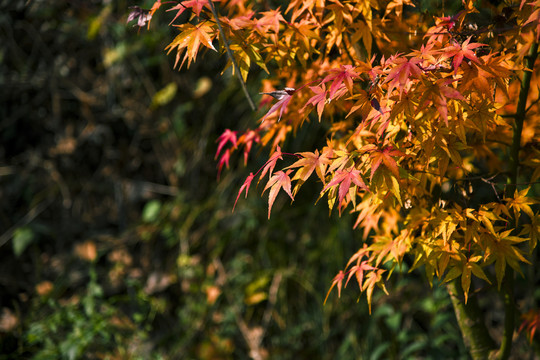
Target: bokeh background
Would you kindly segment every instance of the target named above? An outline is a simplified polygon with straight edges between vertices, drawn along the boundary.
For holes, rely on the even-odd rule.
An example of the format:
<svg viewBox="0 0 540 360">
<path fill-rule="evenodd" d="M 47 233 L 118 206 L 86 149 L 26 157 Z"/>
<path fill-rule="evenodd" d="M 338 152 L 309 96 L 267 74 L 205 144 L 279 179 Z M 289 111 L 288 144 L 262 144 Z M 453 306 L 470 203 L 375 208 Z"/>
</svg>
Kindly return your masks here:
<svg viewBox="0 0 540 360">
<path fill-rule="evenodd" d="M 267 154 L 253 151 L 251 163 L 246 167 L 241 156 L 232 160 L 230 169 L 218 174 L 214 158 L 217 138 L 225 129 L 241 130 L 254 125 L 264 111 L 252 112 L 235 78 L 225 68 L 226 55 L 209 52 L 189 69 L 173 70 L 174 56 L 167 56 L 164 49 L 175 35 L 168 13 L 157 13 L 149 31 L 126 23 L 130 5 L 151 6 L 151 2 L 91 0 L 52 1 L 32 0 L 0 2 L 0 359 L 342 359 L 467 358 L 445 287 L 429 288 L 421 271 L 409 274 L 407 266 L 389 283 L 390 296 L 376 290 L 372 316 L 355 286 L 346 287 L 339 300 L 335 291 L 322 305 L 333 278 L 362 243 L 361 232 L 353 230 L 354 218 L 329 213 L 324 203 L 316 204 L 317 184 L 299 194 L 292 207 L 286 196 L 278 196 L 271 219 L 267 221 L 267 193 L 260 197 L 261 185 L 232 210 L 238 189 L 248 174 L 261 166 Z M 305 149 L 324 140 L 324 130 L 316 124 L 308 125 L 286 144 L 287 153 Z M 265 74 L 254 69 L 247 84 L 255 98 Z"/>
</svg>

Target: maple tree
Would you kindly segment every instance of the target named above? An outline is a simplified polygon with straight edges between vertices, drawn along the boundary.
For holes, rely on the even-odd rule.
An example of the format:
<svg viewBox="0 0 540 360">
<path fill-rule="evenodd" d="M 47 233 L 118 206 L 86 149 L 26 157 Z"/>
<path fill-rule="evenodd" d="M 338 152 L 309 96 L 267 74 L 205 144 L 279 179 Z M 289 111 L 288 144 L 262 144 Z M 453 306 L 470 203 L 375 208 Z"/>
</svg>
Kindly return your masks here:
<svg viewBox="0 0 540 360">
<path fill-rule="evenodd" d="M 484 4 L 488 9 L 476 8 L 473 1 L 462 0 L 462 10 L 450 16 L 429 16 L 416 10 L 413 0 L 292 0 L 282 8 L 250 0 L 210 1 L 157 1 L 150 10 L 134 9 L 128 20 L 137 20 L 139 26 L 149 26 L 154 12 L 164 9 L 176 13 L 171 23 L 180 33 L 165 49 L 176 52 L 175 66 L 196 61 L 202 48 L 223 51 L 251 103 L 245 84 L 256 66 L 269 75 L 261 84 L 261 105 L 276 100 L 265 114 L 253 120 L 253 129 L 228 129 L 218 139 L 217 155 L 219 171 L 228 166 L 233 153 L 241 150 L 246 164 L 254 144 L 271 149 L 268 161 L 256 174 L 251 173 L 240 188 L 234 206 L 244 191 L 246 196 L 254 179 L 267 182 L 262 192 L 269 190 L 268 217 L 281 189 L 293 201 L 306 181 L 320 182 L 319 199 L 326 199 L 330 210 L 357 213 L 355 227 L 362 231 L 362 246 L 333 280 L 327 299 L 335 287 L 339 295 L 354 277 L 361 293 L 365 293 L 371 311 L 373 291 L 378 288 L 387 293 L 387 279 L 406 261 L 424 271 L 431 285 L 435 278 L 447 285 L 463 336 L 473 358 L 509 358 L 518 315 L 513 283 L 535 256 L 540 230 L 537 183 L 540 177 L 540 150 L 537 137 L 540 125 L 538 44 L 540 35 L 540 1 L 504 2 L 498 5 Z M 503 335 L 497 340 L 488 333 L 475 293 L 478 287 L 497 289 L 503 299 L 505 316 Z M 306 122 L 319 122 L 328 129 L 325 146 L 293 154 L 281 151 L 286 141 Z M 532 342 L 538 321 L 533 308 L 524 315 L 522 329 L 527 330 Z M 488 21 L 477 23 L 481 13 Z"/>
</svg>

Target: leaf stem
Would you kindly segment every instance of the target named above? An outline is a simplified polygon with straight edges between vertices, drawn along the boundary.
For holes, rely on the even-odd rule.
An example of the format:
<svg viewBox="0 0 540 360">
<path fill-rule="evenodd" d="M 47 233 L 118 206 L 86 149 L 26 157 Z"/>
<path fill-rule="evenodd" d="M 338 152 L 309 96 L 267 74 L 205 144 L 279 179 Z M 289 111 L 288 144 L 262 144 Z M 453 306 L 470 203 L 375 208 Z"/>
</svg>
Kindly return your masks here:
<svg viewBox="0 0 540 360">
<path fill-rule="evenodd" d="M 243 91 L 245 95 L 252 110 L 255 111 L 256 107 L 250 96 L 245 83 L 243 79 L 241 74 L 240 69 L 236 61 L 230 48 L 224 32 L 222 28 L 221 23 L 218 17 L 217 11 L 214 4 L 212 0 L 209 0 L 208 2 L 212 11 L 212 12 L 217 24 L 219 32 L 222 38 L 227 54 L 233 65 L 236 74 L 240 82 Z"/>
</svg>

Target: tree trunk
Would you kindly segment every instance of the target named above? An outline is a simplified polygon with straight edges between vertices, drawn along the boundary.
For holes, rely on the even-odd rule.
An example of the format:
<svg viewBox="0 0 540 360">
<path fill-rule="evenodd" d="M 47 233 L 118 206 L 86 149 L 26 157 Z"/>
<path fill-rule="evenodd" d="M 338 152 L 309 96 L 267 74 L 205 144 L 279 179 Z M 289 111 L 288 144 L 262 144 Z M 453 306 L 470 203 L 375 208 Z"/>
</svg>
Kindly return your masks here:
<svg viewBox="0 0 540 360">
<path fill-rule="evenodd" d="M 475 296 L 470 296 L 466 305 L 460 282 L 456 279 L 447 284 L 447 289 L 450 295 L 456 316 L 465 344 L 469 351 L 473 359 L 489 359 L 490 353 L 497 349 L 495 342 L 489 334 L 485 324 L 483 314 L 479 306 Z"/>
</svg>

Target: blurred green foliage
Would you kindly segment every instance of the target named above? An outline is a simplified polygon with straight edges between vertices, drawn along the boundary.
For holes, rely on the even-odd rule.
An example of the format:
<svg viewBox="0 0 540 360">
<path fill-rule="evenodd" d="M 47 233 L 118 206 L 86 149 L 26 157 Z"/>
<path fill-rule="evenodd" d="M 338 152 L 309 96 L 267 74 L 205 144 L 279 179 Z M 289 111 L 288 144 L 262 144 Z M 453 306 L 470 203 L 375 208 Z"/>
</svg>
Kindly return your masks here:
<svg viewBox="0 0 540 360">
<path fill-rule="evenodd" d="M 216 181 L 215 138 L 226 128 L 239 129 L 256 120 L 235 79 L 228 72 L 218 77 L 227 60 L 212 53 L 186 71 L 176 72 L 163 50 L 175 30 L 154 21 L 151 32 L 125 25 L 129 6 L 141 4 L 124 1 L 45 1 L 2 2 L 0 29 L 4 43 L 0 51 L 0 96 L 2 100 L 0 131 L 0 269 L 0 359 L 248 359 L 343 359 L 464 358 L 465 352 L 445 288 L 426 288 L 421 277 L 403 276 L 393 282 L 391 296 L 375 295 L 372 317 L 365 303 L 353 297 L 359 292 L 344 290 L 340 300 L 333 293 L 325 307 L 322 303 L 333 277 L 362 242 L 349 215 L 328 214 L 324 206 L 314 206 L 315 198 L 298 197 L 293 208 L 284 197 L 277 197 L 272 219 L 268 221 L 266 199 L 253 196 L 240 200 L 234 213 L 231 209 L 241 182 L 257 165 L 244 170 L 241 157 L 233 160 L 234 174 L 225 170 Z M 291 153 L 301 144 L 321 142 L 325 130 L 309 124 L 286 146 Z M 251 74 L 248 83 L 255 95 L 264 73 Z"/>
</svg>

